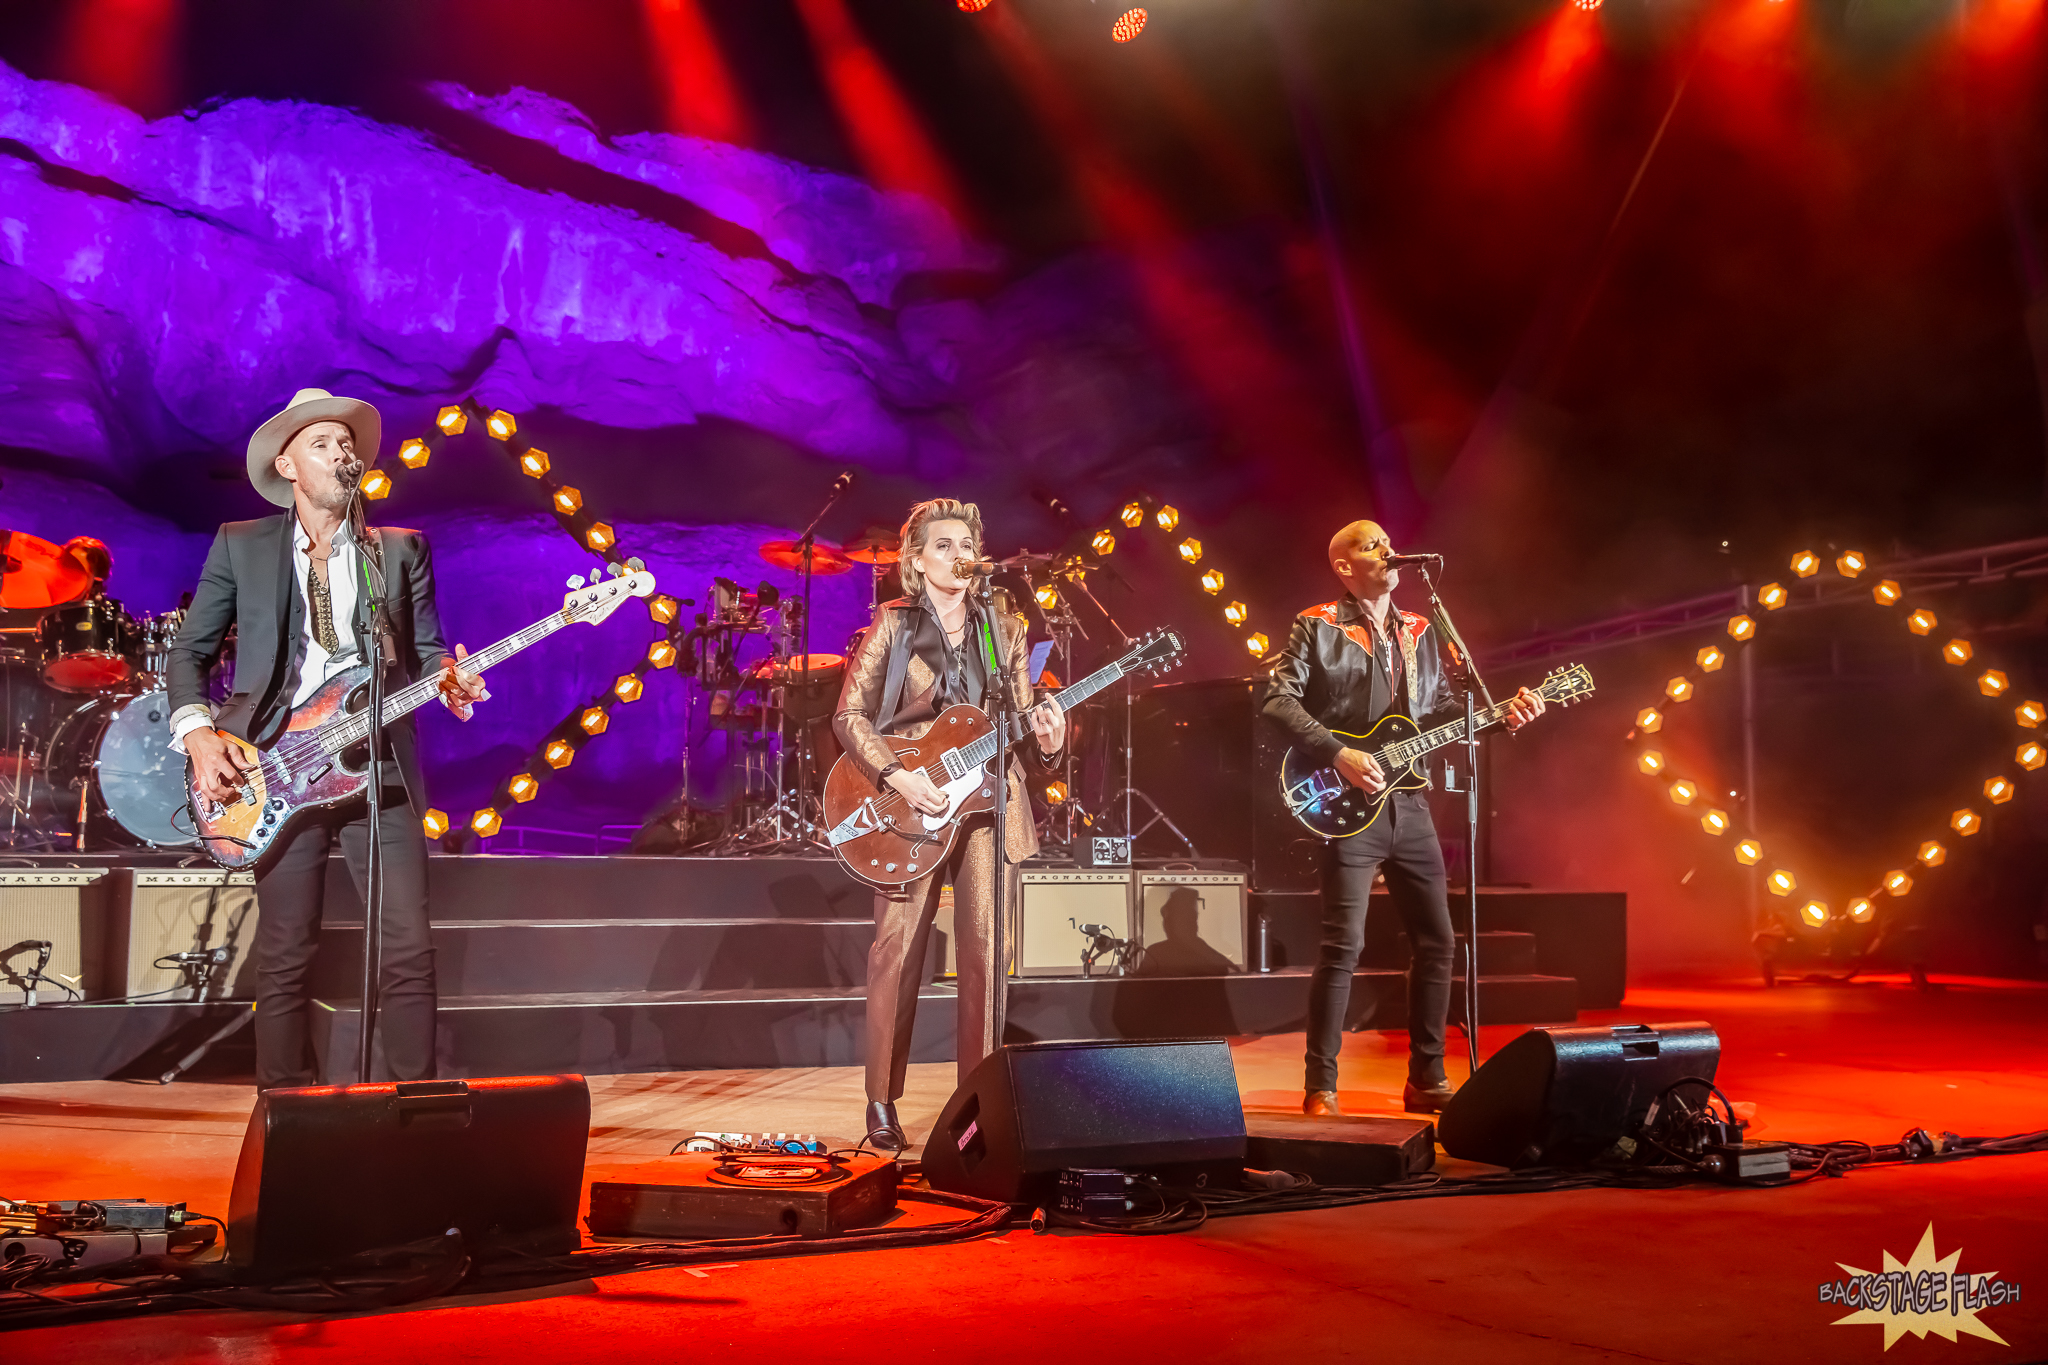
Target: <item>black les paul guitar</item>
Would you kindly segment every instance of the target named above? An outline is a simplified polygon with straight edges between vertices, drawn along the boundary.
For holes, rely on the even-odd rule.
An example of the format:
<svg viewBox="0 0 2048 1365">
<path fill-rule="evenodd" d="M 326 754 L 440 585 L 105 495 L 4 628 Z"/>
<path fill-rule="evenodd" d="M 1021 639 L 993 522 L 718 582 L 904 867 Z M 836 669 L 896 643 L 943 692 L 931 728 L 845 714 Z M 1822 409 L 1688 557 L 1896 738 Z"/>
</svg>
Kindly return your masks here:
<svg viewBox="0 0 2048 1365">
<path fill-rule="evenodd" d="M 1311 761 L 1292 749 L 1283 758 L 1280 777 L 1282 799 L 1291 813 L 1308 829 L 1327 840 L 1353 836 L 1373 825 L 1393 792 L 1421 788 L 1428 782 L 1420 761 L 1434 750 L 1465 740 L 1466 723 L 1463 717 L 1424 732 L 1406 715 L 1390 712 L 1363 735 L 1332 731 L 1346 746 L 1366 753 L 1377 762 L 1388 784 L 1371 796 L 1345 779 L 1334 765 L 1311 768 Z M 1547 702 L 1566 706 L 1594 692 L 1592 676 L 1583 664 L 1576 664 L 1554 670 L 1535 691 Z M 1510 711 L 1507 701 L 1478 711 L 1474 728 L 1481 732 L 1503 722 Z"/>
</svg>

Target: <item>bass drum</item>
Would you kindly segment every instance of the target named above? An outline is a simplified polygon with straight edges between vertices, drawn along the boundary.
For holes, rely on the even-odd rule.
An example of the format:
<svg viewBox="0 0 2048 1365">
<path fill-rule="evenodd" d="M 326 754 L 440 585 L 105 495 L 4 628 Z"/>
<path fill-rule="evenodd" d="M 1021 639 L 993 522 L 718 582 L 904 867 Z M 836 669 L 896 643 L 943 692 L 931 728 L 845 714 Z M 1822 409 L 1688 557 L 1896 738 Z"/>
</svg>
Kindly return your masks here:
<svg viewBox="0 0 2048 1365">
<path fill-rule="evenodd" d="M 108 842 L 157 848 L 196 847 L 198 843 L 185 797 L 185 758 L 170 748 L 169 706 L 165 692 L 158 690 L 131 697 L 99 697 L 87 702 L 66 718 L 51 738 L 45 771 L 52 785 L 69 784 L 73 792 L 85 789 L 88 843 Z"/>
</svg>

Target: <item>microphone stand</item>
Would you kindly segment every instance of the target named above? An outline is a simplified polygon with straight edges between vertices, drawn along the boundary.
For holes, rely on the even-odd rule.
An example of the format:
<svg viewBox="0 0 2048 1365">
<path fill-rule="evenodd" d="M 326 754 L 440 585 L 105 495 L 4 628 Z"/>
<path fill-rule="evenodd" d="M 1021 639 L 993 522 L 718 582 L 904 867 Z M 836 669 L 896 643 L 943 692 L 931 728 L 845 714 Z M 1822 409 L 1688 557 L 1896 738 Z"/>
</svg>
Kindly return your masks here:
<svg viewBox="0 0 2048 1365">
<path fill-rule="evenodd" d="M 992 960 L 991 1035 L 995 1049 L 1002 1047 L 1006 1029 L 1007 995 L 1009 978 L 1007 885 L 1008 881 L 1007 837 L 1008 775 L 1012 737 L 1009 726 L 1015 709 L 1015 699 L 1010 690 L 1011 681 L 1000 647 L 991 576 L 976 575 L 971 593 L 978 600 L 983 652 L 989 675 L 988 694 L 990 717 L 1000 741 L 995 759 L 994 844 L 991 940 Z"/>
<path fill-rule="evenodd" d="M 358 1051 L 358 1084 L 371 1082 L 374 1028 L 378 1010 L 378 976 L 381 966 L 383 916 L 384 866 L 381 846 L 384 730 L 383 711 L 385 696 L 387 653 L 395 660 L 395 642 L 391 637 L 386 584 L 380 549 L 367 523 L 358 474 L 347 513 L 352 536 L 363 559 L 370 591 L 367 639 L 360 642 L 371 666 L 368 698 L 369 742 L 367 810 L 368 842 L 363 893 L 365 916 L 361 995 L 361 1021 Z"/>
<path fill-rule="evenodd" d="M 799 537 L 797 543 L 801 561 L 803 615 L 799 627 L 799 650 L 798 691 L 805 705 L 809 705 L 810 641 L 814 555 L 817 527 L 838 503 L 853 480 L 853 470 L 846 470 L 834 481 L 823 504 Z M 798 758 L 797 843 L 816 846 L 816 830 L 807 801 L 811 794 L 814 768 L 809 719 L 798 722 Z"/>
<path fill-rule="evenodd" d="M 1468 1047 L 1468 1075 L 1479 1068 L 1478 936 L 1479 876 L 1478 839 L 1480 815 L 1479 769 L 1480 740 L 1476 724 L 1476 707 L 1481 698 L 1489 709 L 1494 703 L 1474 660 L 1440 596 L 1428 564 L 1420 564 L 1418 568 L 1429 591 L 1429 618 L 1464 672 L 1465 729 L 1463 738 L 1467 767 L 1466 800 L 1466 859 L 1468 940 L 1466 958 L 1465 1025 Z"/>
</svg>

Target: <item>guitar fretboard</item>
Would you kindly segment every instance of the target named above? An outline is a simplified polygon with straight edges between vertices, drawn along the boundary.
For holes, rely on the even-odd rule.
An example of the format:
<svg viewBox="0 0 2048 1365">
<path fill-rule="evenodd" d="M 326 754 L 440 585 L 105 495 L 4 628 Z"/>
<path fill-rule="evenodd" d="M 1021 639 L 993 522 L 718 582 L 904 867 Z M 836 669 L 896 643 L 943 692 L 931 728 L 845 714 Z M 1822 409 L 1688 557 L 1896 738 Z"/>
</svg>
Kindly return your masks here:
<svg viewBox="0 0 2048 1365">
<path fill-rule="evenodd" d="M 963 763 L 963 771 L 984 765 L 1015 741 L 1030 733 L 1030 723 L 1024 716 L 1016 716 L 1006 722 L 1007 736 L 1000 738 L 993 730 L 957 751 Z M 1064 710 L 1068 710 L 1124 676 L 1124 661 L 1117 660 L 1055 694 L 1054 698 Z"/>
<path fill-rule="evenodd" d="M 460 664 L 466 672 L 480 673 L 508 659 L 569 623 L 569 612 L 563 608 L 467 657 Z M 388 726 L 439 695 L 439 675 L 430 675 L 388 696 L 383 705 L 383 723 Z M 336 754 L 367 739 L 370 719 L 365 711 L 337 720 L 319 731 L 322 749 L 329 754 Z"/>
</svg>

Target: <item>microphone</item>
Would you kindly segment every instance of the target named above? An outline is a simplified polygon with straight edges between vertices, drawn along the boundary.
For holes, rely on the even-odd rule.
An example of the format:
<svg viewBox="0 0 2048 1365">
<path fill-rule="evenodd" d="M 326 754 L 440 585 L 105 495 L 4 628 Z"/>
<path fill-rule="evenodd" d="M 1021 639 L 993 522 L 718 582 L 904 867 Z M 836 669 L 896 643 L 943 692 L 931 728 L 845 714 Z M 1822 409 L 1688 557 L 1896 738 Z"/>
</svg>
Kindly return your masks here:
<svg viewBox="0 0 2048 1365">
<path fill-rule="evenodd" d="M 992 560 L 960 558 L 955 560 L 950 567 L 956 577 L 988 577 L 994 575 L 1001 567 Z"/>
<path fill-rule="evenodd" d="M 855 480 L 855 472 L 852 468 L 842 472 L 834 482 L 828 493 L 828 498 L 835 498 L 847 490 Z"/>
<path fill-rule="evenodd" d="M 365 471 L 365 466 L 359 458 L 353 455 L 336 467 L 336 474 L 343 486 L 352 490 L 357 487 Z"/>
<path fill-rule="evenodd" d="M 1406 554 L 1381 556 L 1383 563 L 1389 567 L 1404 567 L 1414 565 L 1442 565 L 1444 556 L 1435 554 Z"/>
</svg>

